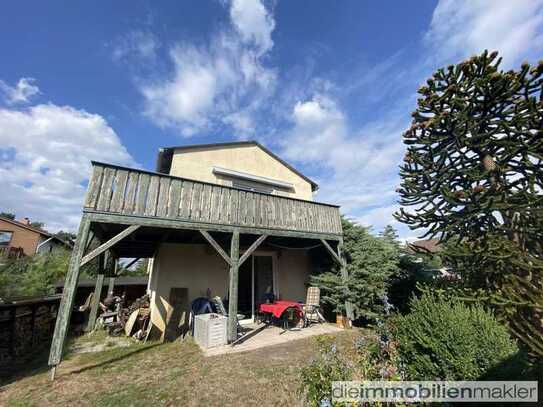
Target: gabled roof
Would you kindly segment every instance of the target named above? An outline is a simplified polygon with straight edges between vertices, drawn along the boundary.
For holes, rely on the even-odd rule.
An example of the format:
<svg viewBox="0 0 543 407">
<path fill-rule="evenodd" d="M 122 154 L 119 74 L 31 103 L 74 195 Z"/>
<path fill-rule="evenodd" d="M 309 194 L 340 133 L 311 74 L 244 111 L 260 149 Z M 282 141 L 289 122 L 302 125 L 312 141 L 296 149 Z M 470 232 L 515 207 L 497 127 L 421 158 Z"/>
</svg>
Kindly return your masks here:
<svg viewBox="0 0 543 407">
<path fill-rule="evenodd" d="M 61 244 L 62 244 L 71 249 L 72 245 L 69 243 L 46 231 L 23 223 L 15 220 L 0 216 L 0 220 L 1 220 L 14 225 L 39 234 L 47 238 L 51 238 Z"/>
<path fill-rule="evenodd" d="M 318 189 L 318 184 L 300 172 L 288 163 L 258 142 L 253 140 L 249 141 L 229 142 L 218 143 L 200 144 L 167 147 L 165 147 L 160 149 L 157 158 L 156 171 L 160 173 L 169 174 L 171 166 L 174 151 L 177 150 L 208 149 L 227 147 L 256 146 L 278 161 L 305 180 L 311 184 L 313 192 Z"/>
</svg>

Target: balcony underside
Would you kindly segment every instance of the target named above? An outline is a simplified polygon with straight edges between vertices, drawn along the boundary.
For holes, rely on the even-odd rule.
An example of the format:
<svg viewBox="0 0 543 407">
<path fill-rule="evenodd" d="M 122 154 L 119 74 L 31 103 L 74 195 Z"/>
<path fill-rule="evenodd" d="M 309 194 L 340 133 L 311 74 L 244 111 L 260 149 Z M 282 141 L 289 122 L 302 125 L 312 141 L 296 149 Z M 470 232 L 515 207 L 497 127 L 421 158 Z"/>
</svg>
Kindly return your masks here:
<svg viewBox="0 0 543 407">
<path fill-rule="evenodd" d="M 207 230 L 226 252 L 232 235 L 232 231 L 216 228 L 211 225 L 207 228 L 200 225 L 188 225 L 182 222 L 173 225 L 156 222 L 152 218 L 150 222 L 144 222 L 145 226 L 141 226 L 135 231 L 115 244 L 110 250 L 115 258 L 149 258 L 154 256 L 160 245 L 165 243 L 180 244 L 209 244 L 199 230 Z M 89 213 L 91 224 L 91 229 L 101 242 L 106 242 L 126 229 L 126 225 L 141 225 L 141 219 L 123 216 L 113 218 L 109 215 Z M 295 234 L 274 234 L 268 235 L 265 244 L 271 248 L 309 248 L 321 245 L 321 238 L 329 241 L 338 240 L 337 236 Z M 249 229 L 240 229 L 240 247 L 249 247 L 262 232 Z"/>
</svg>

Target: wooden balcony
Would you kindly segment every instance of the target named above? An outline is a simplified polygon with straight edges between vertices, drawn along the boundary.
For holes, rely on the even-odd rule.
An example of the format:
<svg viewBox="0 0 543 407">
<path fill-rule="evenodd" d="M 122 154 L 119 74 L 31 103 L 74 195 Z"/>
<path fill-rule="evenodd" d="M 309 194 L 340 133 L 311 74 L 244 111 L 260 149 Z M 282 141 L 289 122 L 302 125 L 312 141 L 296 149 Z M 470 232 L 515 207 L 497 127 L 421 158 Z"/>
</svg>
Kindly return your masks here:
<svg viewBox="0 0 543 407">
<path fill-rule="evenodd" d="M 338 237 L 342 235 L 341 220 L 338 206 L 254 192 L 152 172 L 97 162 L 92 162 L 92 173 L 89 183 L 84 205 L 84 211 L 98 214 L 134 217 L 183 222 L 192 224 L 211 225 L 240 228 L 248 232 L 253 228 L 257 234 L 265 231 L 269 234 L 285 235 L 314 236 Z"/>
</svg>

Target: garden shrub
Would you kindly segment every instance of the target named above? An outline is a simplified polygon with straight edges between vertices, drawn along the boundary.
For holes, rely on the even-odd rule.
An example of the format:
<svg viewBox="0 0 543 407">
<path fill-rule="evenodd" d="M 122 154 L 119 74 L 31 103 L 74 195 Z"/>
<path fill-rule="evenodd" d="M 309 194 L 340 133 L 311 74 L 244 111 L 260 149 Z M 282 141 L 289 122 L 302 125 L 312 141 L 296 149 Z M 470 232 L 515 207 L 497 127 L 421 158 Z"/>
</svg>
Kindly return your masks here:
<svg viewBox="0 0 543 407">
<path fill-rule="evenodd" d="M 323 336 L 318 338 L 318 356 L 301 370 L 300 392 L 311 406 L 337 406 L 344 405 L 332 402 L 331 395 L 332 381 L 369 380 L 403 380 L 403 375 L 398 367 L 399 361 L 397 350 L 397 344 L 385 331 L 387 326 L 383 325 L 379 329 L 379 334 L 375 336 L 357 336 L 349 346 L 338 347 L 331 337 Z"/>
<path fill-rule="evenodd" d="M 392 333 L 399 344 L 398 350 L 406 371 L 407 377 L 414 380 L 472 380 L 482 377 L 486 372 L 517 352 L 517 346 L 508 333 L 507 329 L 496 320 L 494 316 L 478 305 L 468 306 L 458 300 L 446 300 L 436 295 L 425 294 L 419 299 L 413 299 L 411 303 L 411 312 L 406 315 L 398 315 L 390 320 Z"/>
</svg>

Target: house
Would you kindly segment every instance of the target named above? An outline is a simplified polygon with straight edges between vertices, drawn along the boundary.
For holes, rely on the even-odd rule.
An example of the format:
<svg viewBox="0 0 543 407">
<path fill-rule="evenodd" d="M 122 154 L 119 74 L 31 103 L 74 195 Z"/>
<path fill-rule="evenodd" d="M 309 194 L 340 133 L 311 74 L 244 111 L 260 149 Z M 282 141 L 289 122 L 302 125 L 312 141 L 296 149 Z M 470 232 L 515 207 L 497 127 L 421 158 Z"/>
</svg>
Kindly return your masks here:
<svg viewBox="0 0 543 407">
<path fill-rule="evenodd" d="M 71 245 L 59 238 L 41 229 L 37 228 L 31 226 L 29 218 L 25 218 L 20 221 L 3 217 L 0 217 L 0 253 L 17 256 L 24 255 L 30 256 L 37 253 L 45 253 L 50 252 L 59 247 L 71 249 Z"/>
<path fill-rule="evenodd" d="M 417 240 L 407 245 L 409 252 L 414 253 L 437 254 L 441 249 L 440 240 L 436 238 L 431 239 Z"/>
<path fill-rule="evenodd" d="M 198 297 L 219 296 L 227 302 L 229 342 L 237 339 L 237 315 L 241 313 L 246 321 L 251 321 L 265 293 L 274 293 L 277 298 L 296 301 L 305 299 L 311 266 L 310 248 L 321 247 L 338 265 L 346 278 L 346 268 L 341 254 L 342 236 L 339 206 L 312 201 L 318 185 L 262 145 L 254 141 L 184 146 L 160 149 L 155 173 L 98 162 L 93 162 L 79 230 L 67 277 L 48 364 L 54 368 L 59 363 L 80 268 L 96 257 L 103 258 L 107 254 L 117 258 L 150 258 L 149 289 L 151 296 L 151 320 L 154 328 L 164 335 L 177 329 L 185 322 L 191 301 Z M 95 249 L 89 251 L 90 241 L 100 242 Z M 346 303 L 347 315 L 352 318 L 351 305 Z M 104 279 L 97 278 L 99 286 Z"/>
</svg>

